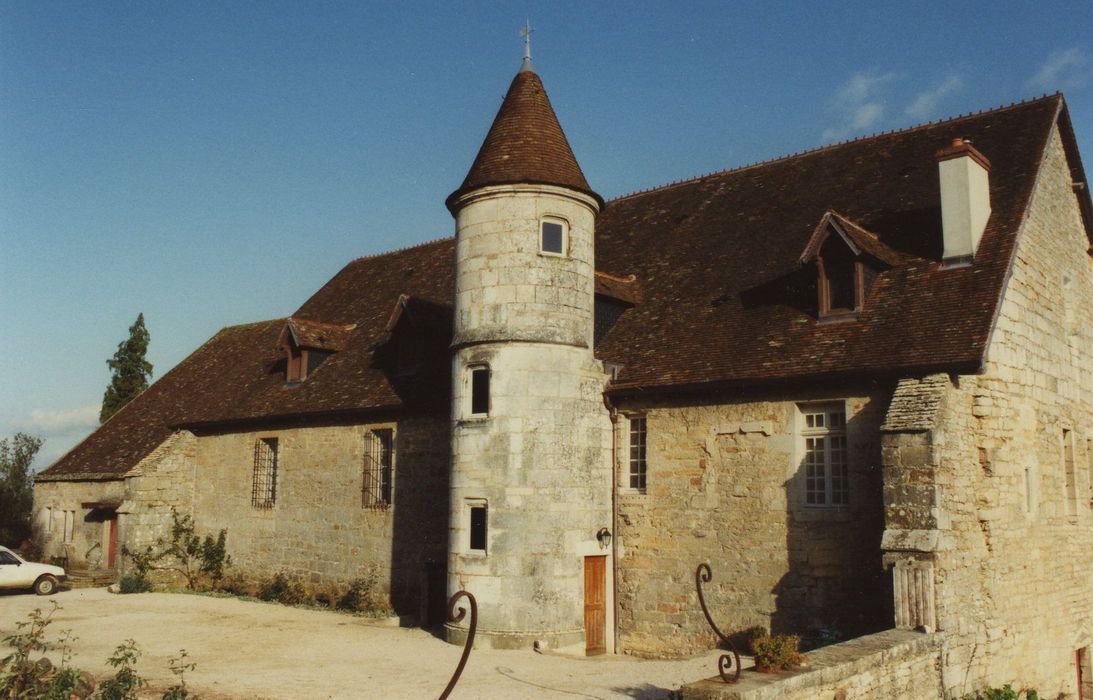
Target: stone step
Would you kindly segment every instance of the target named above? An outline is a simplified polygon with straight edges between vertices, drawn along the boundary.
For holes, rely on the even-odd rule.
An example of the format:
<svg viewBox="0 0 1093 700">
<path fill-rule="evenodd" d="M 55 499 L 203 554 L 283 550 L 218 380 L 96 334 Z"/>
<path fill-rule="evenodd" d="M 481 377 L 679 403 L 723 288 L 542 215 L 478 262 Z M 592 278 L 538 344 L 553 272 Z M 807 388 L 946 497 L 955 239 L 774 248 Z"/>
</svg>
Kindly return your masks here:
<svg viewBox="0 0 1093 700">
<path fill-rule="evenodd" d="M 117 578 L 115 571 L 107 569 L 91 569 L 89 570 L 69 570 L 67 573 L 66 585 L 71 589 L 103 587 L 108 586 L 116 582 Z"/>
</svg>

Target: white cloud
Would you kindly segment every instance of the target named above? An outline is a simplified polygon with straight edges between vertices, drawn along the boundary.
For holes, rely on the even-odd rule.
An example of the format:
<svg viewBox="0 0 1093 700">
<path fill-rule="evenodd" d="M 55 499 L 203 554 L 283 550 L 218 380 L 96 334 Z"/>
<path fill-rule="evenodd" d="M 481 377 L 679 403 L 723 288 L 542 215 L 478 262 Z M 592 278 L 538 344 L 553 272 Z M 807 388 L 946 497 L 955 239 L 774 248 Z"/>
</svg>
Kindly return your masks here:
<svg viewBox="0 0 1093 700">
<path fill-rule="evenodd" d="M 929 119 L 935 115 L 939 102 L 945 97 L 963 88 L 964 82 L 959 75 L 950 75 L 934 88 L 918 94 L 912 101 L 905 111 L 906 115 L 916 119 L 923 120 Z"/>
<path fill-rule="evenodd" d="M 78 408 L 62 410 L 31 410 L 29 416 L 16 422 L 25 432 L 43 431 L 41 432 L 60 432 L 73 429 L 80 429 L 98 426 L 98 419 L 101 406 L 97 404 L 90 404 Z"/>
<path fill-rule="evenodd" d="M 10 433 L 23 432 L 42 438 L 43 444 L 31 467 L 35 471 L 47 467 L 63 455 L 94 430 L 99 424 L 98 418 L 100 409 L 100 404 L 90 404 L 73 409 L 51 410 L 33 409 L 25 416 L 13 419 L 10 423 Z"/>
<path fill-rule="evenodd" d="M 882 93 L 885 87 L 899 76 L 894 73 L 877 74 L 866 72 L 856 74 L 840 87 L 831 100 L 832 110 L 839 115 L 839 125 L 824 130 L 821 138 L 825 141 L 839 140 L 853 134 L 860 134 L 879 123 L 884 115 L 885 107 Z"/>
<path fill-rule="evenodd" d="M 1026 87 L 1050 91 L 1082 85 L 1093 72 L 1090 66 L 1090 61 L 1083 51 L 1076 47 L 1055 51 L 1048 58 L 1037 73 L 1025 83 Z"/>
</svg>

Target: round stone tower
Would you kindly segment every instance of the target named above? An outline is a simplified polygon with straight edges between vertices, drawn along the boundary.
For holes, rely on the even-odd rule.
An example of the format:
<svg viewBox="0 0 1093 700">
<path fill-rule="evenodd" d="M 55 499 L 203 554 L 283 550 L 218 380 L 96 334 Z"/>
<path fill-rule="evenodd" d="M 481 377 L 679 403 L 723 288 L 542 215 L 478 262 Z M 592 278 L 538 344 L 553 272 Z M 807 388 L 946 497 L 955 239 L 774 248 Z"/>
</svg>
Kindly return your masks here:
<svg viewBox="0 0 1093 700">
<path fill-rule="evenodd" d="M 523 647 L 538 642 L 554 647 L 585 642 L 591 653 L 611 648 L 612 610 L 611 550 L 601 531 L 611 526 L 610 426 L 602 397 L 606 376 L 593 356 L 594 222 L 603 200 L 588 186 L 537 75 L 525 59 L 464 182 L 445 202 L 456 219 L 456 282 L 453 349 L 452 450 L 448 584 L 449 594 L 465 588 L 477 597 L 480 613 L 478 640 L 495 648 Z M 465 623 L 447 626 L 447 639 L 460 644 L 465 636 Z"/>
</svg>

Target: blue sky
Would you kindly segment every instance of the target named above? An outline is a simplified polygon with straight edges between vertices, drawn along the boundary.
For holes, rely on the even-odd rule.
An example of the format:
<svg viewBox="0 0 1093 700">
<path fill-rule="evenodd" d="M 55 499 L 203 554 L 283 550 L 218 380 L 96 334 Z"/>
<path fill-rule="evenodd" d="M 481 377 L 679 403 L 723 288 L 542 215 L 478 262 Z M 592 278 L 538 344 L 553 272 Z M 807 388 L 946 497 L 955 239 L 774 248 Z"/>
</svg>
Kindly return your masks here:
<svg viewBox="0 0 1093 700">
<path fill-rule="evenodd" d="M 38 466 L 45 466 L 93 429 L 109 374 L 105 363 L 141 311 L 153 338 L 149 355 L 158 378 L 224 325 L 287 316 L 351 258 L 451 235 L 453 225 L 442 201 L 462 181 L 521 58 L 518 27 L 530 16 L 536 65 L 590 184 L 607 198 L 836 141 L 1009 103 L 1056 90 L 1065 92 L 1087 164 L 1093 161 L 1093 2 L 1005 3 L 884 3 L 655 2 L 29 3 L 0 0 L 0 307 L 7 361 L 0 365 L 0 438 L 21 430 L 46 438 Z"/>
</svg>

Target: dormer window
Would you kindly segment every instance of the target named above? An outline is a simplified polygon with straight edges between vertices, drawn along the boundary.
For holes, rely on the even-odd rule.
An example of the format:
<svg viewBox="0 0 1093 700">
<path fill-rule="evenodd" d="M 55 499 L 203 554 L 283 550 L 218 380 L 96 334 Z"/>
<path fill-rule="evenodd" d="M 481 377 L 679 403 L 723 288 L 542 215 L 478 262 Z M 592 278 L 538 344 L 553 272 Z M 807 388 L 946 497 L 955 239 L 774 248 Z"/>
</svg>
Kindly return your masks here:
<svg viewBox="0 0 1093 700">
<path fill-rule="evenodd" d="M 814 264 L 817 274 L 818 312 L 819 318 L 852 319 L 864 308 L 870 287 L 879 272 L 900 263 L 900 255 L 881 242 L 877 236 L 836 212 L 827 211 L 821 219 L 798 261 L 800 265 Z"/>
<path fill-rule="evenodd" d="M 864 301 L 864 292 L 863 285 L 864 275 L 863 264 L 838 236 L 828 238 L 817 257 L 820 316 L 854 313 L 860 310 Z"/>
<path fill-rule="evenodd" d="M 544 218 L 540 224 L 540 252 L 547 254 L 563 256 L 567 254 L 567 242 L 568 226 L 564 220 L 553 218 Z"/>
<path fill-rule="evenodd" d="M 347 347 L 349 333 L 356 325 L 331 324 L 294 318 L 290 318 L 283 329 L 278 344 L 285 359 L 285 380 L 289 385 L 301 382 L 318 370 L 324 361 L 336 352 Z"/>
</svg>

